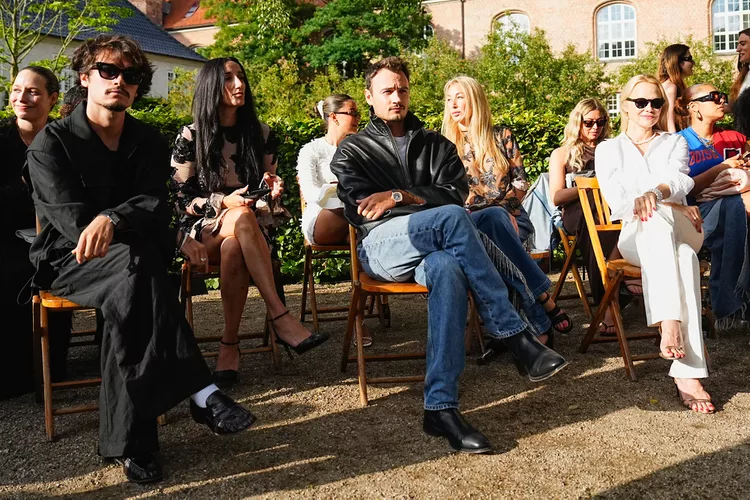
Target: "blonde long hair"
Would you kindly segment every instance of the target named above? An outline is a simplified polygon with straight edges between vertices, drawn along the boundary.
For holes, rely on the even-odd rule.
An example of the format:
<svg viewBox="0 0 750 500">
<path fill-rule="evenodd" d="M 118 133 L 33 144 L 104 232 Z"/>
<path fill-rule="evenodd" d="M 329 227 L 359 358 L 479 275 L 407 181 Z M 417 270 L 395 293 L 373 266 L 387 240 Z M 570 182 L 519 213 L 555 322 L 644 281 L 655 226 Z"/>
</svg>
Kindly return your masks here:
<svg viewBox="0 0 750 500">
<path fill-rule="evenodd" d="M 621 102 L 625 103 L 632 94 L 634 88 L 641 83 L 647 83 L 656 86 L 660 97 L 664 100 L 664 104 L 660 110 L 659 118 L 654 128 L 658 130 L 664 131 L 668 130 L 668 125 L 667 127 L 669 103 L 665 92 L 659 80 L 653 75 L 640 74 L 632 77 L 624 86 L 621 92 Z M 629 121 L 628 114 L 623 112 L 621 115 L 621 129 L 623 132 L 627 131 Z"/>
<path fill-rule="evenodd" d="M 475 79 L 461 74 L 445 83 L 444 94 L 446 101 L 441 129 L 441 133 L 456 145 L 459 156 L 463 158 L 465 145 L 464 136 L 457 123 L 451 116 L 451 112 L 447 104 L 447 96 L 451 86 L 458 84 L 463 92 L 466 103 L 466 114 L 469 118 L 468 133 L 474 154 L 474 160 L 469 168 L 469 175 L 479 178 L 486 172 L 485 161 L 489 158 L 494 159 L 493 173 L 498 182 L 506 175 L 510 167 L 508 160 L 498 147 L 493 128 L 493 123 L 488 99 L 481 85 Z M 482 195 L 487 191 L 487 187 L 480 183 L 475 189 Z"/>
<path fill-rule="evenodd" d="M 596 98 L 585 98 L 577 103 L 569 116 L 569 120 L 564 130 L 564 135 L 563 146 L 568 148 L 566 163 L 576 172 L 582 171 L 585 166 L 583 159 L 584 148 L 585 144 L 581 137 L 581 131 L 584 116 L 592 111 L 598 110 L 607 121 L 596 140 L 597 145 L 610 136 L 611 131 L 610 118 L 604 106 Z"/>
</svg>

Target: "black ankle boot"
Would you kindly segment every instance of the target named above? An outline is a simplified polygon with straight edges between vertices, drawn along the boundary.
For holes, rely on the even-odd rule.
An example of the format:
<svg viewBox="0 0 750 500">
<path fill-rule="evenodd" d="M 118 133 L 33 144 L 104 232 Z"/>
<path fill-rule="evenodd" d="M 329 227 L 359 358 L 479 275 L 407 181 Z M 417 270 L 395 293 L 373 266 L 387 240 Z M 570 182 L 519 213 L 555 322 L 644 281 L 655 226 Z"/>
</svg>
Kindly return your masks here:
<svg viewBox="0 0 750 500">
<path fill-rule="evenodd" d="M 520 373 L 522 374 L 528 374 L 529 379 L 533 382 L 541 381 L 551 377 L 568 365 L 568 363 L 560 354 L 542 344 L 527 329 L 515 335 L 504 339 L 503 341 L 512 354 Z"/>
<path fill-rule="evenodd" d="M 486 453 L 491 451 L 491 446 L 486 437 L 467 422 L 457 409 L 453 408 L 435 411 L 427 410 L 424 411 L 423 427 L 424 432 L 432 436 L 447 438 L 452 448 L 458 451 L 466 453 Z"/>
</svg>

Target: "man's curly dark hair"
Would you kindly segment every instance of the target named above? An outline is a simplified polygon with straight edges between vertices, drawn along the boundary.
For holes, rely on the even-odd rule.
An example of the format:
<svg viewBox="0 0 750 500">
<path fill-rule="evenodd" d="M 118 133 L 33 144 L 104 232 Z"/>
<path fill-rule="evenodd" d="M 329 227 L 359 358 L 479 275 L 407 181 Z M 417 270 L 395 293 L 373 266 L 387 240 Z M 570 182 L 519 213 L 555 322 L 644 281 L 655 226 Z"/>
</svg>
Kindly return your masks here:
<svg viewBox="0 0 750 500">
<path fill-rule="evenodd" d="M 103 34 L 87 40 L 75 50 L 71 62 L 71 68 L 78 76 L 75 83 L 80 84 L 80 74 L 86 74 L 92 70 L 102 53 L 108 53 L 120 58 L 130 60 L 136 68 L 140 69 L 143 75 L 143 79 L 139 85 L 136 96 L 136 100 L 145 95 L 150 91 L 154 70 L 145 53 L 136 41 L 127 36 L 119 35 Z"/>
</svg>

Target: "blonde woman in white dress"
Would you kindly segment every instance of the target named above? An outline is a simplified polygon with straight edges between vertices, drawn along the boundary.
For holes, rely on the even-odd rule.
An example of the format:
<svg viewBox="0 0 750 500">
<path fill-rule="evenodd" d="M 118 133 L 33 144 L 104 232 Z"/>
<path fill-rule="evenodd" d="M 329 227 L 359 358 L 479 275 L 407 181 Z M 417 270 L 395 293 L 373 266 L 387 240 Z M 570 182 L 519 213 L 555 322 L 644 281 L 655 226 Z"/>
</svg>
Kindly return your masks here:
<svg viewBox="0 0 750 500">
<path fill-rule="evenodd" d="M 612 218 L 622 220 L 623 226 L 618 242 L 618 249 L 627 261 L 641 268 L 648 325 L 659 327 L 661 333 L 660 356 L 672 361 L 669 375 L 673 377 L 682 403 L 691 410 L 701 413 L 712 413 L 716 410 L 700 380 L 708 376 L 701 325 L 700 276 L 697 254 L 703 242 L 702 220 L 697 207 L 687 206 L 686 197 L 695 184 L 688 174 L 688 144 L 682 136 L 665 132 L 668 102 L 663 87 L 655 77 L 648 75 L 636 75 L 622 89 L 622 134 L 599 145 L 595 153 L 597 176 L 604 197 L 612 208 Z"/>
</svg>

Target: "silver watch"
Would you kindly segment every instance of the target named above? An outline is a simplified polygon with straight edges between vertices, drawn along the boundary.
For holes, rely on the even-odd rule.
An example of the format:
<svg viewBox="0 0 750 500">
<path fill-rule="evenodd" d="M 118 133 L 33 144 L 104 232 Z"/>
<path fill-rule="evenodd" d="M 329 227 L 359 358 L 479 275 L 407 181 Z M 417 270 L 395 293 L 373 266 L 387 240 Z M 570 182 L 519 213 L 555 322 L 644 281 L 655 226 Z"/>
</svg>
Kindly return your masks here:
<svg viewBox="0 0 750 500">
<path fill-rule="evenodd" d="M 392 190 L 392 198 L 397 205 L 399 204 L 403 201 L 403 197 L 402 193 L 397 190 Z"/>
<path fill-rule="evenodd" d="M 656 198 L 657 203 L 658 202 L 662 202 L 663 200 L 663 194 L 660 189 L 659 189 L 655 187 L 646 191 L 644 194 L 649 193 L 654 193 Z"/>
</svg>

